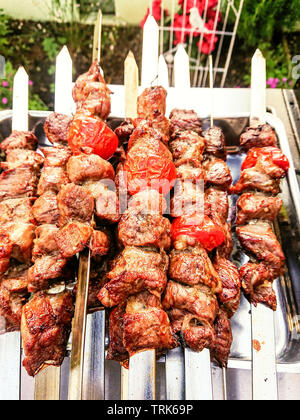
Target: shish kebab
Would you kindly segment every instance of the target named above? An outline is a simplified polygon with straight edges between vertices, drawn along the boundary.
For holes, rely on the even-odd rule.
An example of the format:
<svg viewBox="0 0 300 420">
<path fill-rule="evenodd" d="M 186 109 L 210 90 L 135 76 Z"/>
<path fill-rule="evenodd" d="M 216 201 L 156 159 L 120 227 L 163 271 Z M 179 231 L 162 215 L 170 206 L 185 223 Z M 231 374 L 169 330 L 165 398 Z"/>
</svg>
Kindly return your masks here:
<svg viewBox="0 0 300 420">
<path fill-rule="evenodd" d="M 114 194 L 101 180 L 114 178 L 114 171 L 112 165 L 98 155 L 109 157 L 117 148 L 118 139 L 103 121 L 110 113 L 110 102 L 109 91 L 95 63 L 88 73 L 80 77 L 75 86 L 73 94 L 77 105 L 77 112 L 74 119 L 55 113 L 48 118 L 45 124 L 45 130 L 50 141 L 55 142 L 68 141 L 75 154 L 72 157 L 69 147 L 57 146 L 43 151 L 46 157 L 44 168 L 37 190 L 40 196 L 34 205 L 33 214 L 39 227 L 33 248 L 33 266 L 29 268 L 27 290 L 36 293 L 23 309 L 22 324 L 21 329 L 26 357 L 24 362 L 29 374 L 34 375 L 46 364 L 61 365 L 65 352 L 65 347 L 70 329 L 73 310 L 73 298 L 69 292 L 49 294 L 45 291 L 61 280 L 73 281 L 74 276 L 68 269 L 72 257 L 90 243 L 93 256 L 104 255 L 108 252 L 109 240 L 103 231 L 94 231 L 91 222 L 96 200 L 96 213 L 100 220 L 109 220 L 119 217 L 116 197 L 111 198 Z M 28 138 L 27 144 L 38 143 L 33 133 L 27 133 L 25 138 L 14 132 L 1 146 L 15 149 Z M 19 328 L 21 304 L 15 328 Z M 8 309 L 2 306 L 2 312 L 8 318 Z M 36 195 L 30 188 L 30 196 Z M 31 255 L 26 258 L 30 264 Z M 102 145 L 99 136 L 104 140 Z"/>
</svg>

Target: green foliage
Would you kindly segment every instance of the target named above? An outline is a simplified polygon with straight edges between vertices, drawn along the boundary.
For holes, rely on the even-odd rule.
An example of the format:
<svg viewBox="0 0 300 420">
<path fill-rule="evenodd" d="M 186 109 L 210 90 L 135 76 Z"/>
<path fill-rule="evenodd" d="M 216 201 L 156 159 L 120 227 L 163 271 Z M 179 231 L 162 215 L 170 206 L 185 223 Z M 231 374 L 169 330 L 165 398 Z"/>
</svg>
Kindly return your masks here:
<svg viewBox="0 0 300 420">
<path fill-rule="evenodd" d="M 238 34 L 239 37 L 244 39 L 245 43 L 245 46 L 257 46 L 263 42 L 271 42 L 275 32 L 280 32 L 287 28 L 291 31 L 300 18 L 300 4 L 299 0 L 245 0 L 239 25 Z"/>
<path fill-rule="evenodd" d="M 6 48 L 8 47 L 8 39 L 7 39 L 11 31 L 10 32 L 9 23 L 9 18 L 8 16 L 4 14 L 2 9 L 0 9 L 0 51 L 2 51 Z"/>
<path fill-rule="evenodd" d="M 11 62 L 7 61 L 6 63 L 5 70 L 6 76 L 4 80 L 0 80 L 0 110 L 7 109 L 12 109 L 13 93 L 13 80 L 16 72 L 13 68 Z M 29 109 L 36 110 L 47 110 L 46 106 L 41 100 L 38 95 L 33 93 L 31 87 L 34 82 L 30 81 L 29 98 Z"/>
</svg>

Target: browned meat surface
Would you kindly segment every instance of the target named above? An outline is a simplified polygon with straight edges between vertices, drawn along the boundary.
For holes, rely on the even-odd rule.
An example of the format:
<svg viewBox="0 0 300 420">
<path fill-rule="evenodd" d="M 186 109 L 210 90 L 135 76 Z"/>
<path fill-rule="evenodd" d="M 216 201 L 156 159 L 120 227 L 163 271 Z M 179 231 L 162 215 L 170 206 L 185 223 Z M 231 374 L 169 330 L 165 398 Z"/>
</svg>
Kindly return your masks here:
<svg viewBox="0 0 300 420">
<path fill-rule="evenodd" d="M 138 193 L 131 197 L 128 203 L 128 208 L 131 209 L 131 208 L 143 210 L 146 212 L 152 212 L 162 214 L 166 211 L 167 207 L 167 203 L 164 197 L 158 191 L 149 189 Z"/>
<path fill-rule="evenodd" d="M 278 197 L 267 196 L 263 194 L 244 193 L 237 201 L 237 208 L 238 210 L 236 224 L 240 225 L 244 224 L 249 221 L 254 219 L 258 219 L 272 221 L 276 219 L 281 208 L 283 203 L 281 199 Z"/>
<path fill-rule="evenodd" d="M 214 326 L 216 334 L 216 337 L 213 348 L 211 350 L 211 354 L 212 358 L 218 362 L 221 367 L 227 367 L 231 347 L 233 340 L 231 325 L 227 313 L 223 310 L 221 308 L 216 318 Z"/>
<path fill-rule="evenodd" d="M 57 204 L 57 197 L 56 193 L 52 191 L 48 191 L 36 200 L 32 208 L 32 214 L 34 218 L 38 224 L 51 224 L 55 225 L 59 223 L 58 222 L 59 214 Z"/>
<path fill-rule="evenodd" d="M 181 331 L 181 334 L 186 343 L 192 350 L 201 352 L 204 348 L 211 348 L 215 340 L 215 332 L 213 327 L 213 323 L 217 315 L 219 309 L 216 297 L 212 295 L 207 287 L 203 286 L 190 287 L 182 285 L 173 281 L 168 282 L 163 302 L 163 307 L 169 315 L 172 325 L 173 330 Z"/>
<path fill-rule="evenodd" d="M 38 141 L 36 137 L 33 132 L 25 131 L 12 131 L 11 135 L 7 138 L 1 142 L 0 146 L 1 150 L 6 151 L 13 149 L 24 149 L 33 150 L 37 149 Z"/>
<path fill-rule="evenodd" d="M 210 187 L 205 192 L 205 214 L 210 217 L 214 220 L 217 216 L 221 223 L 225 224 L 227 221 L 229 213 L 229 205 L 227 192 L 221 190 L 213 187 Z"/>
<path fill-rule="evenodd" d="M 244 148 L 248 150 L 253 147 L 257 147 L 276 146 L 277 138 L 276 140 L 276 135 L 273 129 L 268 124 L 264 124 L 257 127 L 248 127 L 245 132 L 241 135 L 240 140 L 240 145 Z"/>
<path fill-rule="evenodd" d="M 266 173 L 261 171 L 255 167 L 253 168 L 246 169 L 241 172 L 240 178 L 235 185 L 231 187 L 230 192 L 234 194 L 238 194 L 244 191 L 256 190 L 276 195 L 280 193 L 280 183 L 279 179 L 274 179 Z"/>
<path fill-rule="evenodd" d="M 135 126 L 132 120 L 128 119 L 126 119 L 120 126 L 116 128 L 115 133 L 118 136 L 119 140 L 119 144 L 123 145 L 124 144 L 128 143 L 129 139 L 133 132 L 135 128 Z"/>
<path fill-rule="evenodd" d="M 144 120 L 152 120 L 161 115 L 165 116 L 166 110 L 166 99 L 167 93 L 165 89 L 160 86 L 156 86 L 158 87 L 153 87 L 145 89 L 142 94 L 138 98 L 138 102 L 137 107 L 138 117 Z"/>
<path fill-rule="evenodd" d="M 117 223 L 120 219 L 121 216 L 120 211 L 120 206 L 118 197 L 116 192 L 106 188 L 97 196 L 96 203 L 96 214 L 100 222 Z"/>
<path fill-rule="evenodd" d="M 202 248 L 198 247 L 190 248 L 183 251 L 171 250 L 170 257 L 169 278 L 178 282 L 192 286 L 204 284 L 210 288 L 212 293 L 217 293 L 221 292 L 222 287 L 219 275 L 217 273 L 206 251 Z"/>
<path fill-rule="evenodd" d="M 27 287 L 28 283 L 27 278 L 28 271 L 28 267 L 23 264 L 11 266 L 3 276 L 1 276 L 0 283 L 1 287 L 5 287 L 9 291 L 13 293 L 20 293 L 27 292 Z"/>
<path fill-rule="evenodd" d="M 107 278 L 110 280 L 99 293 L 98 297 L 104 306 L 109 307 L 115 306 L 123 302 L 131 295 L 147 290 L 151 291 L 152 293 L 160 295 L 163 291 L 166 285 L 167 279 L 166 274 L 168 267 L 168 256 L 163 252 L 159 253 L 147 248 L 126 247 L 119 256 L 115 259 L 112 270 L 107 274 Z"/>
<path fill-rule="evenodd" d="M 171 245 L 171 224 L 169 220 L 161 216 L 160 214 L 148 212 L 138 208 L 129 208 L 123 215 L 118 226 L 118 237 L 120 242 L 125 246 L 154 246 L 160 249 L 169 249 Z"/>
<path fill-rule="evenodd" d="M 203 163 L 203 167 L 206 173 L 205 178 L 207 184 L 217 186 L 226 189 L 231 185 L 232 181 L 232 177 L 228 166 L 224 160 L 216 158 L 210 158 Z"/>
<path fill-rule="evenodd" d="M 258 260 L 263 261 L 270 265 L 274 270 L 278 272 L 278 275 L 284 271 L 285 259 L 281 246 L 277 238 L 269 224 L 265 222 L 258 222 L 254 224 L 249 224 L 242 227 L 238 227 L 236 231 L 240 242 L 245 249 L 255 255 Z"/>
<path fill-rule="evenodd" d="M 71 150 L 67 147 L 57 147 L 51 146 L 53 147 L 42 148 L 41 150 L 43 154 L 45 157 L 44 166 L 47 167 L 65 167 L 69 159 L 72 155 L 72 154 Z"/>
<path fill-rule="evenodd" d="M 68 131 L 72 121 L 72 117 L 67 115 L 61 114 L 54 112 L 49 115 L 46 119 L 44 126 L 45 133 L 48 139 L 52 143 L 59 143 L 68 144 Z"/>
<path fill-rule="evenodd" d="M 86 224 L 78 222 L 70 222 L 63 227 L 56 235 L 56 239 L 59 250 L 63 258 L 70 258 L 83 250 L 89 243 L 91 237 L 93 233 L 92 227 Z"/>
<path fill-rule="evenodd" d="M 1 168 L 4 170 L 14 169 L 20 166 L 25 165 L 33 169 L 39 171 L 44 161 L 44 159 L 41 154 L 36 152 L 32 150 L 22 149 L 9 149 L 6 154 L 6 162 L 1 162 Z"/>
<path fill-rule="evenodd" d="M 204 185 L 200 182 L 195 183 L 190 180 L 182 180 L 176 183 L 174 190 L 174 194 L 170 202 L 170 213 L 171 217 L 175 218 L 184 215 L 192 214 L 196 213 L 203 214 L 204 210 Z"/>
<path fill-rule="evenodd" d="M 0 202 L 5 199 L 25 197 L 32 197 L 36 195 L 37 182 L 38 182 L 36 173 L 33 168 L 28 165 L 23 166 L 3 172 L 0 176 Z"/>
<path fill-rule="evenodd" d="M 185 132 L 180 132 L 174 135 L 173 136 L 169 144 L 169 146 L 175 162 L 181 159 L 194 159 L 200 163 L 203 159 L 203 154 L 205 149 L 206 143 L 205 139 L 197 134 L 193 132 L 189 131 L 183 131 Z"/>
<path fill-rule="evenodd" d="M 123 317 L 124 323 L 124 334 L 123 343 L 130 356 L 141 350 L 156 349 L 158 352 L 164 350 L 173 348 L 177 346 L 177 341 L 172 332 L 167 314 L 163 310 L 161 304 L 160 299 L 148 292 L 143 292 L 128 299 L 126 308 L 126 312 Z"/>
<path fill-rule="evenodd" d="M 218 256 L 217 257 L 214 262 L 214 265 L 222 284 L 222 291 L 218 293 L 218 299 L 221 306 L 227 313 L 230 319 L 234 315 L 238 308 L 239 307 L 241 290 L 241 281 L 240 277 L 239 272 L 236 267 L 232 262 L 225 258 Z"/>
<path fill-rule="evenodd" d="M 233 244 L 231 228 L 231 224 L 229 223 L 222 224 L 220 220 L 220 223 L 219 220 L 216 215 L 214 219 L 215 224 L 216 223 L 222 228 L 225 236 L 225 240 L 223 244 L 222 245 L 218 247 L 217 252 L 218 255 L 223 257 L 229 259 L 232 253 L 233 249 Z"/>
<path fill-rule="evenodd" d="M 43 169 L 41 174 L 38 186 L 37 193 L 39 197 L 48 191 L 52 191 L 58 193 L 62 186 L 69 183 L 69 179 L 65 169 L 62 167 L 52 167 L 48 166 Z"/>
<path fill-rule="evenodd" d="M 123 317 L 126 311 L 126 303 L 123 303 L 112 310 L 109 317 L 109 338 L 110 336 L 109 347 L 107 357 L 108 360 L 113 360 L 121 362 L 125 362 L 129 359 L 129 355 L 123 343 L 124 329 L 124 321 Z"/>
<path fill-rule="evenodd" d="M 86 113 L 99 116 L 101 119 L 106 120 L 111 111 L 111 106 L 110 91 L 101 74 L 99 65 L 96 60 L 90 68 L 88 72 L 78 77 L 73 90 L 73 98 L 77 106 L 77 112 L 81 110 Z"/>
<path fill-rule="evenodd" d="M 31 255 L 35 233 L 35 225 L 31 224 L 21 223 L 23 222 L 15 223 L 14 222 L 0 225 L 0 237 L 7 237 L 11 248 L 10 251 L 10 258 L 15 259 L 20 262 L 29 264 L 31 260 Z M 0 254 L 3 254 L 3 244 L 1 244 L 0 247 L 1 249 Z M 4 244 L 4 248 L 6 248 L 5 242 Z"/>
<path fill-rule="evenodd" d="M 35 294 L 33 298 L 24 307 L 22 313 L 21 331 L 25 356 L 23 364 L 30 376 L 35 376 L 40 370 L 48 365 L 60 366 L 62 364 L 65 354 L 67 342 L 69 337 L 74 309 L 72 294 L 66 291 L 59 294 L 53 295 L 42 292 Z"/>
<path fill-rule="evenodd" d="M 0 318 L 3 317 L 5 321 L 5 332 L 11 332 L 20 330 L 22 308 L 26 301 L 26 292 L 22 293 L 15 293 L 11 291 L 8 282 L 5 286 L 0 282 Z"/>
<path fill-rule="evenodd" d="M 35 232 L 36 237 L 34 241 L 34 245 L 32 253 L 32 257 L 33 261 L 48 255 L 54 255 L 59 253 L 58 248 L 56 241 L 56 235 L 59 230 L 55 225 L 49 224 L 45 224 L 38 227 Z"/>
<path fill-rule="evenodd" d="M 34 199 L 26 198 L 19 198 L 15 199 L 10 199 L 0 202 L 0 224 L 4 224 L 12 221 L 12 220 L 16 223 L 20 222 L 27 223 L 31 223 L 35 220 L 31 213 L 31 206 Z"/>
<path fill-rule="evenodd" d="M 90 223 L 92 219 L 94 211 L 94 199 L 92 195 L 86 190 L 82 187 L 75 184 L 70 183 L 63 186 L 57 196 L 57 202 L 59 213 L 59 226 L 62 227 L 71 222 L 76 221 L 84 223 Z"/>
<path fill-rule="evenodd" d="M 180 160 L 179 160 L 175 163 L 177 175 L 177 178 L 183 180 L 189 180 L 193 182 L 196 182 L 202 180 L 204 181 L 206 175 L 202 165 L 199 161 L 192 159 L 182 159 Z"/>
<path fill-rule="evenodd" d="M 240 268 L 240 274 L 242 282 L 242 286 L 246 296 L 249 300 L 252 303 L 256 306 L 259 303 L 263 303 L 265 304 L 275 311 L 276 311 L 277 307 L 277 301 L 275 293 L 272 287 L 272 283 L 279 274 L 270 267 L 264 263 L 249 263 Z"/>
<path fill-rule="evenodd" d="M 192 110 L 187 110 L 175 109 L 170 113 L 171 129 L 171 133 L 173 134 L 184 131 L 191 131 L 199 135 L 203 134 L 202 133 L 202 124 L 201 120 L 198 116 L 197 113 Z"/>
<path fill-rule="evenodd" d="M 58 256 L 54 256 L 48 255 L 36 260 L 34 265 L 28 269 L 28 292 L 34 293 L 40 290 L 47 289 L 52 283 L 65 275 L 65 269 L 67 264 L 67 260 Z"/>
<path fill-rule="evenodd" d="M 221 159 L 222 159 L 226 160 L 227 152 L 226 154 L 226 149 L 225 138 L 221 128 L 214 126 L 204 131 L 203 135 L 206 141 L 206 153 L 210 155 L 213 155 Z"/>
<path fill-rule="evenodd" d="M 103 232 L 99 230 L 94 230 L 91 239 L 90 247 L 91 251 L 91 255 L 92 257 L 97 256 L 103 256 L 108 254 L 110 247 L 110 241 L 107 235 Z"/>
<path fill-rule="evenodd" d="M 111 164 L 97 155 L 93 154 L 89 155 L 82 154 L 77 156 L 72 156 L 69 160 L 67 166 L 67 170 L 70 181 L 76 184 L 80 184 L 88 180 L 93 180 L 95 181 L 105 179 L 109 179 L 113 180 L 115 176 L 114 170 Z"/>
</svg>

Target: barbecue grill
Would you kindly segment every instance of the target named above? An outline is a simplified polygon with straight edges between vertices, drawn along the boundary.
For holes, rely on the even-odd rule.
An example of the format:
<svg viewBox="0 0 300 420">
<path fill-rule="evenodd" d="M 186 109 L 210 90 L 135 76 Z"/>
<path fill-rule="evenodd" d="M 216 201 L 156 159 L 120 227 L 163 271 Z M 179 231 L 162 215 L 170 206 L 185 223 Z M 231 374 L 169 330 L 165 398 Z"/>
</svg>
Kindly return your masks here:
<svg viewBox="0 0 300 420">
<path fill-rule="evenodd" d="M 300 213 L 299 209 L 300 199 L 298 180 L 300 167 L 299 150 L 299 111 L 295 94 L 291 91 L 269 90 L 267 97 L 268 109 L 267 122 L 274 127 L 279 138 L 281 148 L 287 156 L 291 155 L 298 176 L 291 170 L 290 175 L 282 184 L 282 191 L 286 212 L 279 219 L 275 227 L 286 253 L 288 270 L 286 274 L 277 281 L 275 287 L 279 304 L 278 310 L 274 314 L 274 323 L 276 342 L 276 360 L 278 391 L 278 398 L 283 399 L 299 398 L 300 376 L 300 331 L 299 327 L 300 295 L 299 275 Z M 96 399 L 100 400 L 121 399 L 121 395 L 126 396 L 126 377 L 121 381 L 121 370 L 118 363 L 105 360 L 105 349 L 108 344 L 107 328 L 105 329 L 103 312 L 97 312 L 87 316 L 86 339 L 84 353 L 84 367 L 82 377 L 82 399 Z M 48 368 L 39 374 L 36 380 L 29 378 L 21 365 L 22 350 L 14 345 L 11 338 L 8 361 L 2 359 L 5 336 L 0 336 L 0 398 L 29 400 L 34 399 L 67 399 L 70 363 L 72 348 L 71 339 L 68 348 L 68 354 L 61 369 L 59 378 L 55 373 L 56 368 Z M 243 297 L 240 307 L 232 322 L 234 341 L 225 380 L 222 371 L 219 367 L 212 365 L 212 388 L 214 399 L 252 399 L 252 350 L 250 305 Z M 201 395 L 197 395 L 197 382 L 201 376 L 201 371 L 195 372 L 192 358 L 185 360 L 184 350 L 179 348 L 171 352 L 166 361 L 165 356 L 156 362 L 156 376 L 146 371 L 139 374 L 144 375 L 146 398 L 167 399 L 201 399 Z M 221 126 L 225 134 L 228 147 L 231 152 L 238 143 L 239 135 L 249 123 L 250 95 L 249 89 L 215 89 L 215 124 Z M 175 88 L 171 88 L 169 92 L 167 113 L 177 106 L 195 109 L 203 120 L 204 126 L 209 124 L 206 104 L 210 102 L 209 89 L 191 89 L 185 99 L 179 95 Z M 118 119 L 111 118 L 110 123 L 114 126 L 124 115 L 124 88 L 120 86 L 109 86 L 114 93 L 112 100 L 112 115 L 117 115 Z M 30 128 L 35 130 L 41 144 L 45 141 L 42 125 L 48 113 L 44 112 L 30 111 Z M 0 135 L 4 138 L 9 134 L 12 114 L 10 110 L 1 113 L 0 124 Z M 238 177 L 240 160 L 234 154 L 230 154 L 229 163 L 234 177 Z M 10 367 L 16 364 L 16 359 L 20 366 L 20 372 Z M 17 343 L 19 333 L 12 333 Z M 153 395 L 152 380 L 155 386 L 155 395 Z"/>
</svg>

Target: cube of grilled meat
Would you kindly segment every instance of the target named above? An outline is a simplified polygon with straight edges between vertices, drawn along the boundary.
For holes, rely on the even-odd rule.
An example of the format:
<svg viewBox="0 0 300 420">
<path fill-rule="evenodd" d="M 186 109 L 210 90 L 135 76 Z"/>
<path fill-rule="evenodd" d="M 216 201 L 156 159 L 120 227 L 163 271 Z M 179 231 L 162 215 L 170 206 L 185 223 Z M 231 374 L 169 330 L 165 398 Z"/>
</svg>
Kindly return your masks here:
<svg viewBox="0 0 300 420">
<path fill-rule="evenodd" d="M 70 258 L 83 250 L 89 243 L 91 237 L 93 233 L 92 227 L 84 223 L 78 222 L 70 222 L 63 227 L 56 235 L 56 239 L 59 250 L 63 258 Z"/>
<path fill-rule="evenodd" d="M 122 122 L 120 126 L 115 129 L 115 134 L 118 136 L 120 145 L 124 145 L 128 143 L 130 136 L 132 135 L 135 128 L 135 125 L 132 119 L 127 119 L 126 120 Z"/>
<path fill-rule="evenodd" d="M 123 215 L 118 226 L 118 238 L 122 245 L 127 246 L 153 246 L 162 249 L 169 249 L 171 245 L 171 225 L 170 221 L 159 214 L 154 212 L 152 213 L 146 209 L 144 210 L 140 208 L 129 208 Z"/>
<path fill-rule="evenodd" d="M 62 277 L 67 277 L 68 272 L 67 269 L 67 260 L 57 255 L 46 255 L 36 260 L 34 265 L 28 269 L 28 290 L 30 293 L 34 293 L 40 290 L 44 290 L 49 288 L 49 286 Z"/>
<path fill-rule="evenodd" d="M 67 170 L 70 181 L 76 184 L 80 184 L 88 180 L 93 180 L 95 181 L 105 179 L 109 179 L 113 180 L 115 176 L 114 170 L 111 164 L 97 155 L 93 154 L 89 155 L 82 154 L 77 156 L 72 156 L 69 160 L 67 166 Z"/>
<path fill-rule="evenodd" d="M 278 197 L 267 196 L 263 194 L 244 193 L 237 201 L 237 208 L 238 210 L 236 224 L 240 225 L 244 224 L 249 221 L 254 219 L 258 219 L 272 221 L 276 219 L 281 208 L 283 203 L 281 199 Z"/>
<path fill-rule="evenodd" d="M 240 242 L 245 249 L 255 255 L 258 260 L 266 262 L 269 265 L 279 274 L 277 275 L 284 273 L 285 261 L 285 257 L 280 244 L 277 238 L 269 224 L 265 222 L 258 222 L 256 223 L 243 226 L 236 229 L 237 235 Z"/>
<path fill-rule="evenodd" d="M 232 178 L 231 173 L 228 166 L 224 160 L 217 158 L 212 157 L 203 162 L 203 167 L 206 173 L 205 178 L 206 184 L 216 186 L 225 189 L 226 191 L 232 182 Z"/>
<path fill-rule="evenodd" d="M 214 217 L 214 222 L 222 228 L 225 236 L 225 240 L 223 244 L 222 245 L 218 247 L 217 252 L 218 255 L 223 257 L 229 259 L 233 251 L 233 242 L 232 237 L 231 224 L 229 223 L 222 224 L 221 221 L 219 224 L 219 220 L 218 217 Z"/>
<path fill-rule="evenodd" d="M 220 278 L 213 265 L 206 251 L 200 247 L 196 247 L 192 248 L 188 248 L 183 251 L 172 250 L 170 254 L 169 278 L 178 282 L 192 286 L 204 284 L 210 288 L 213 293 L 220 293 L 222 289 L 222 286 Z"/>
<path fill-rule="evenodd" d="M 14 222 L 0 225 L 0 237 L 4 238 L 3 237 L 7 236 L 9 243 L 11 247 L 10 252 L 10 257 L 20 262 L 28 264 L 31 262 L 31 254 L 33 245 L 33 241 L 35 236 L 35 225 L 31 224 L 21 223 L 23 222 L 13 223 Z M 1 243 L 1 254 L 6 253 L 3 250 L 3 243 Z M 4 250 L 7 245 L 6 245 L 4 241 Z"/>
<path fill-rule="evenodd" d="M 5 231 L 1 232 L 0 230 L 0 275 L 4 274 L 7 270 L 9 267 L 10 263 L 10 259 L 13 247 L 13 246 L 10 240 L 9 233 Z"/>
<path fill-rule="evenodd" d="M 202 124 L 201 120 L 198 116 L 197 113 L 192 110 L 187 110 L 175 109 L 170 113 L 171 129 L 171 135 L 180 132 L 191 131 L 200 135 L 202 134 Z"/>
<path fill-rule="evenodd" d="M 176 218 L 184 215 L 195 214 L 193 213 L 203 214 L 205 206 L 204 199 L 204 184 L 202 181 L 195 183 L 190 180 L 181 180 L 176 182 L 174 189 L 174 195 L 171 199 L 170 204 L 170 213 L 171 217 Z"/>
<path fill-rule="evenodd" d="M 147 248 L 126 247 L 118 257 L 114 261 L 112 270 L 106 275 L 110 281 L 103 287 L 98 296 L 103 305 L 107 307 L 113 307 L 123 302 L 130 296 L 148 289 L 152 293 L 160 296 L 166 286 L 167 280 L 166 274 L 168 267 L 168 258 L 164 251 L 159 253 Z"/>
<path fill-rule="evenodd" d="M 159 298 L 148 292 L 143 292 L 129 298 L 127 302 L 126 312 L 123 317 L 124 323 L 124 337 L 123 339 L 124 345 L 130 356 L 134 355 L 137 351 L 143 351 L 153 349 L 159 351 L 171 349 L 177 346 L 177 341 L 171 330 L 170 322 L 166 313 L 163 309 Z"/>
<path fill-rule="evenodd" d="M 62 227 L 71 222 L 76 221 L 84 223 L 90 223 L 92 219 L 94 212 L 94 199 L 92 195 L 86 190 L 82 187 L 75 184 L 70 183 L 61 187 L 59 194 L 57 196 L 57 202 L 59 213 L 59 226 Z"/>
<path fill-rule="evenodd" d="M 216 338 L 214 344 L 214 345 L 211 349 L 211 357 L 222 367 L 227 367 L 230 353 L 231 347 L 233 340 L 231 325 L 227 313 L 222 309 L 220 309 L 215 321 L 214 326 L 216 334 Z"/>
<path fill-rule="evenodd" d="M 1 168 L 4 170 L 14 169 L 20 166 L 25 165 L 39 171 L 44 161 L 44 159 L 41 154 L 36 152 L 32 150 L 22 149 L 9 149 L 6 154 L 6 162 L 1 162 Z"/>
<path fill-rule="evenodd" d="M 121 217 L 120 210 L 120 205 L 118 197 L 116 192 L 108 189 L 109 188 L 104 188 L 101 194 L 99 194 L 96 200 L 96 214 L 100 222 L 114 223 L 118 223 Z"/>
<path fill-rule="evenodd" d="M 35 197 L 36 191 L 38 181 L 36 171 L 32 167 L 28 165 L 23 166 L 8 170 L 4 172 L 0 175 L 0 202 L 5 199 L 25 197 Z"/>
<path fill-rule="evenodd" d="M 34 241 L 34 245 L 32 253 L 32 257 L 33 261 L 48 255 L 59 255 L 58 247 L 56 241 L 56 235 L 59 230 L 55 225 L 49 224 L 45 224 L 38 227 L 35 232 L 36 237 Z"/>
<path fill-rule="evenodd" d="M 222 290 L 218 294 L 218 298 L 220 305 L 227 313 L 230 319 L 234 315 L 238 308 L 239 307 L 241 291 L 241 281 L 238 269 L 236 267 L 232 262 L 225 258 L 218 255 L 214 261 L 214 266 L 218 274 L 222 284 Z"/>
<path fill-rule="evenodd" d="M 109 317 L 109 346 L 107 355 L 107 359 L 122 362 L 122 364 L 128 367 L 128 363 L 129 355 L 125 347 L 123 342 L 124 330 L 124 320 L 123 318 L 126 311 L 126 301 L 112 310 Z"/>
<path fill-rule="evenodd" d="M 69 179 L 66 170 L 62 167 L 55 167 L 45 166 L 41 174 L 38 186 L 37 193 L 39 197 L 49 191 L 53 191 L 57 194 L 62 186 L 69 183 Z"/>
<path fill-rule="evenodd" d="M 53 147 L 46 147 L 41 149 L 42 152 L 45 157 L 44 166 L 45 167 L 65 167 L 69 159 L 72 155 L 71 149 L 68 147 L 57 147 L 51 146 Z"/>
<path fill-rule="evenodd" d="M 192 182 L 196 182 L 201 180 L 205 181 L 206 174 L 202 165 L 198 160 L 194 159 L 180 159 L 175 163 L 177 176 L 178 179 L 187 180 L 191 180 Z"/>
<path fill-rule="evenodd" d="M 70 292 L 66 291 L 62 293 L 50 295 L 45 292 L 38 292 L 24 307 L 22 312 L 21 331 L 25 356 L 23 364 L 30 376 L 34 376 L 43 368 L 49 365 L 60 366 L 62 363 L 65 355 L 67 342 L 69 337 L 74 309 L 72 296 Z"/>
<path fill-rule="evenodd" d="M 214 220 L 217 215 L 221 223 L 225 224 L 227 221 L 229 213 L 229 204 L 227 192 L 217 188 L 212 187 L 205 190 L 205 214 Z"/>
<path fill-rule="evenodd" d="M 5 200 L 0 203 L 0 224 L 4 224 L 12 221 L 12 220 L 16 223 L 21 222 L 25 223 L 29 223 L 29 224 L 34 222 L 34 218 L 31 212 L 31 207 L 34 199 L 28 198 L 17 198 L 15 199 L 11 199 Z"/>
<path fill-rule="evenodd" d="M 99 256 L 103 256 L 108 254 L 110 247 L 110 242 L 109 238 L 106 234 L 105 232 L 98 230 L 94 230 L 91 239 L 90 248 L 92 257 Z"/>
<path fill-rule="evenodd" d="M 96 60 L 90 68 L 88 72 L 80 76 L 77 80 L 73 89 L 73 98 L 77 106 L 77 111 L 82 110 L 91 114 L 99 116 L 101 119 L 106 120 L 111 111 L 111 106 L 110 91 L 101 74 L 99 65 Z"/>
<path fill-rule="evenodd" d="M 205 139 L 199 135 L 194 132 L 190 131 L 180 132 L 175 134 L 171 139 L 169 145 L 173 158 L 175 162 L 182 159 L 194 159 L 200 162 L 203 160 L 203 154 L 205 149 L 206 143 Z"/>
<path fill-rule="evenodd" d="M 47 192 L 37 199 L 32 207 L 32 214 L 34 218 L 39 225 L 44 224 L 50 224 L 57 225 L 58 223 L 59 215 L 57 203 L 57 196 L 55 192 L 51 191 L 47 191 Z"/>
<path fill-rule="evenodd" d="M 48 139 L 52 143 L 56 143 L 68 144 L 68 131 L 71 124 L 73 118 L 71 116 L 54 112 L 49 115 L 46 119 L 44 126 L 45 133 Z"/>
<path fill-rule="evenodd" d="M 21 318 L 22 308 L 26 301 L 27 292 L 20 293 L 16 293 L 12 291 L 7 287 L 0 283 L 0 318 L 3 317 L 5 321 L 5 332 L 11 332 L 20 330 Z"/>
<path fill-rule="evenodd" d="M 28 270 L 28 266 L 24 264 L 20 264 L 18 265 L 14 265 L 9 268 L 5 274 L 1 276 L 0 287 L 5 287 L 9 292 L 14 293 L 23 293 L 27 292 L 28 281 L 27 278 Z"/>
<path fill-rule="evenodd" d="M 165 199 L 162 194 L 160 194 L 157 190 L 147 189 L 131 197 L 128 203 L 128 209 L 138 209 L 146 211 L 151 213 L 153 212 L 158 214 L 162 214 L 166 211 L 167 207 L 167 203 Z"/>
<path fill-rule="evenodd" d="M 250 262 L 239 269 L 242 282 L 242 286 L 246 296 L 250 302 L 256 306 L 258 303 L 262 303 L 266 305 L 272 309 L 272 310 L 276 311 L 277 307 L 277 299 L 274 291 L 272 286 L 272 282 L 277 278 L 279 273 L 275 271 L 271 267 L 264 263 L 252 263 Z"/>
<path fill-rule="evenodd" d="M 166 112 L 166 103 L 167 91 L 161 86 L 154 86 L 156 87 L 151 87 L 144 90 L 142 94 L 138 98 L 137 109 L 138 117 L 144 120 L 154 120 L 157 116 L 162 115 L 164 116 Z"/>
<path fill-rule="evenodd" d="M 11 135 L 0 143 L 0 149 L 6 152 L 9 150 L 16 149 L 21 149 L 36 150 L 38 144 L 38 140 L 34 134 L 33 132 L 27 131 L 18 131 L 14 130 L 16 131 L 12 131 Z"/>
<path fill-rule="evenodd" d="M 274 179 L 259 168 L 259 170 L 256 167 L 252 168 L 246 169 L 241 172 L 240 178 L 234 186 L 229 189 L 230 193 L 239 194 L 244 191 L 256 190 L 276 195 L 280 193 L 280 183 L 279 179 Z"/>
<path fill-rule="evenodd" d="M 215 333 L 213 325 L 219 309 L 215 295 L 211 294 L 209 288 L 202 286 L 197 286 L 191 287 L 182 285 L 173 281 L 169 281 L 167 285 L 163 302 L 163 307 L 167 312 L 170 318 L 173 328 L 173 318 L 175 314 L 174 323 L 175 328 L 180 329 L 182 337 L 187 345 L 193 350 L 199 352 L 206 348 L 210 348 L 214 345 L 215 337 Z"/>
<path fill-rule="evenodd" d="M 225 138 L 221 128 L 214 126 L 204 131 L 203 135 L 206 141 L 206 153 L 210 155 L 214 155 L 216 157 L 221 159 L 226 160 L 227 153 L 226 150 Z"/>
<path fill-rule="evenodd" d="M 256 127 L 248 127 L 245 132 L 241 135 L 240 140 L 240 145 L 244 148 L 248 150 L 253 147 L 257 147 L 276 146 L 277 141 L 275 131 L 268 124 L 264 124 Z"/>
</svg>

